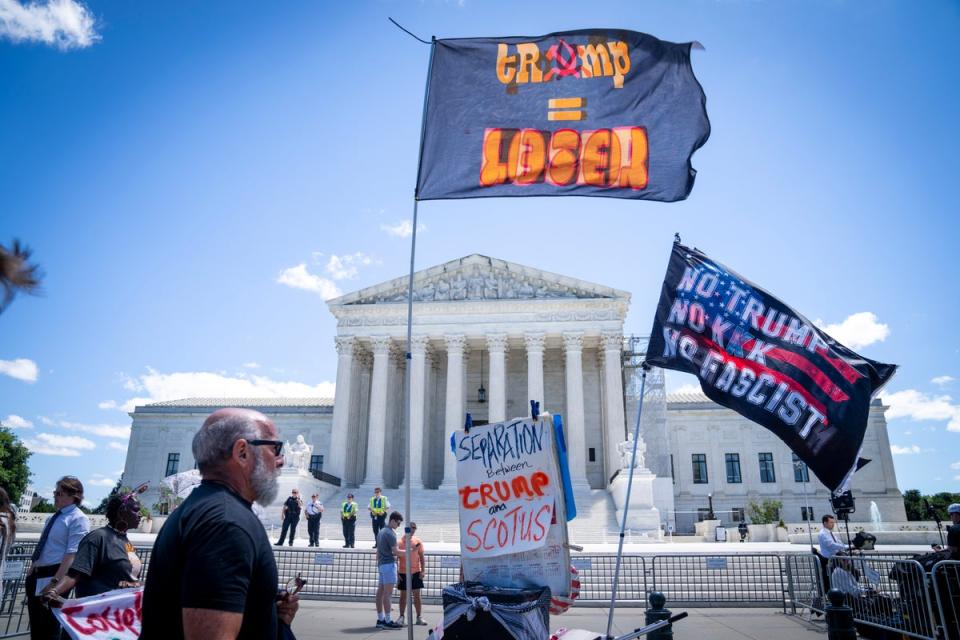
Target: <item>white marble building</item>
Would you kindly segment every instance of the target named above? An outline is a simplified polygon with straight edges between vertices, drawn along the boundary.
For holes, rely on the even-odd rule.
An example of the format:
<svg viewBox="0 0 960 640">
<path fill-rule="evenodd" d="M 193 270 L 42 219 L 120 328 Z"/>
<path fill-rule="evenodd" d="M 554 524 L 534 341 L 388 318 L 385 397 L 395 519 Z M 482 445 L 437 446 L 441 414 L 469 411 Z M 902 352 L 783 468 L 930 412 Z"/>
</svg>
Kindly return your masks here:
<svg viewBox="0 0 960 640">
<path fill-rule="evenodd" d="M 605 490 L 621 465 L 617 447 L 626 437 L 622 327 L 631 297 L 627 292 L 475 254 L 415 274 L 414 322 L 409 369 L 413 410 L 410 432 L 415 461 L 410 480 L 423 500 L 423 489 L 454 487 L 453 456 L 445 456 L 447 433 L 461 426 L 468 411 L 476 424 L 529 414 L 529 399 L 539 399 L 542 409 L 563 415 L 578 500 L 591 500 L 590 516 L 607 529 L 615 528 L 614 509 Z M 327 301 L 338 325 L 335 341 L 338 357 L 336 401 L 315 399 L 195 398 L 136 407 L 124 476 L 126 485 L 149 481 L 155 487 L 164 476 L 195 467 L 189 447 L 193 434 L 208 413 L 221 406 L 255 407 L 273 418 L 283 439 L 293 441 L 299 433 L 314 447 L 311 467 L 339 478 L 347 487 L 398 487 L 404 483 L 405 420 L 406 276 Z M 771 496 L 784 501 L 784 520 L 800 520 L 799 483 L 794 483 L 789 450 L 765 430 L 700 396 L 672 398 L 654 424 L 645 423 L 646 458 L 653 473 L 666 478 L 673 460 L 674 501 L 659 505 L 662 520 L 675 519 L 679 532 L 713 494 L 715 511 L 745 507 L 748 500 Z M 887 521 L 904 520 L 881 406 L 872 411 L 865 456 L 875 460 L 857 476 L 856 486 L 879 505 Z M 724 483 L 725 454 L 738 454 L 742 483 Z M 771 453 L 776 481 L 762 483 L 758 463 L 760 453 Z M 825 510 L 826 490 L 811 477 L 810 489 L 816 515 Z M 704 455 L 708 482 L 693 482 L 692 455 Z M 145 502 L 155 502 L 155 489 Z"/>
</svg>

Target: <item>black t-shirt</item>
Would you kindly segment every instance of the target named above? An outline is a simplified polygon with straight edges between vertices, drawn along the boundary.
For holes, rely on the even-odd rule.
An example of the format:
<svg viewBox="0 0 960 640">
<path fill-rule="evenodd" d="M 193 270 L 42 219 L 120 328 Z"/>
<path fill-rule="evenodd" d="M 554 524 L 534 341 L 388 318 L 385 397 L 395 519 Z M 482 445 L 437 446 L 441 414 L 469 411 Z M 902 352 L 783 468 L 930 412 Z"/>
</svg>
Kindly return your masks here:
<svg viewBox="0 0 960 640">
<path fill-rule="evenodd" d="M 120 581 L 135 581 L 138 577 L 133 574 L 133 566 L 129 554 L 135 552 L 125 535 L 108 526 L 90 531 L 80 543 L 74 560 L 69 570 L 69 575 L 77 579 L 76 597 L 85 597 L 99 594 L 119 588 Z"/>
<path fill-rule="evenodd" d="M 291 518 L 299 518 L 301 509 L 300 504 L 298 499 L 292 496 L 291 496 L 286 499 L 285 503 L 286 511 L 286 517 Z"/>
<path fill-rule="evenodd" d="M 956 549 L 960 549 L 960 524 L 956 525 L 952 525 L 947 528 L 947 545 Z M 954 552 L 951 557 L 951 559 L 956 560 L 960 559 L 960 552 Z"/>
<path fill-rule="evenodd" d="M 144 592 L 141 640 L 183 639 L 182 608 L 210 609 L 244 614 L 238 640 L 271 640 L 276 638 L 278 624 L 276 602 L 278 575 L 273 551 L 263 525 L 251 510 L 251 504 L 223 484 L 204 480 L 169 518 L 159 533 L 153 548 Z"/>
</svg>

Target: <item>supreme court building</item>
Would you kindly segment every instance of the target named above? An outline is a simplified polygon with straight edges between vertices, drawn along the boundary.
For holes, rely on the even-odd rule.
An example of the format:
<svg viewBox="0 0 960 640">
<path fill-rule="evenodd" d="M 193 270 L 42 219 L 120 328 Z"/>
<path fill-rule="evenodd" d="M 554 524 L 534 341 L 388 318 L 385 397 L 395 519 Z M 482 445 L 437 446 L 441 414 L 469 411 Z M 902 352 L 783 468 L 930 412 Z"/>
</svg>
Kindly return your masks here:
<svg viewBox="0 0 960 640">
<path fill-rule="evenodd" d="M 622 329 L 631 294 L 608 287 L 476 254 L 415 273 L 411 360 L 405 364 L 408 279 L 402 277 L 327 301 L 337 321 L 336 350 L 338 359 L 335 398 L 186 398 L 136 407 L 123 483 L 151 482 L 151 496 L 160 479 L 194 467 L 189 442 L 205 416 L 220 405 L 258 408 L 273 419 L 283 440 L 293 441 L 301 433 L 314 448 L 309 467 L 319 477 L 339 479 L 340 487 L 330 484 L 329 502 L 339 501 L 347 487 L 360 487 L 361 505 L 372 486 L 393 488 L 405 485 L 404 468 L 407 375 L 412 405 L 410 432 L 413 466 L 409 483 L 426 500 L 424 489 L 455 488 L 454 457 L 449 454 L 448 435 L 462 426 L 468 412 L 476 425 L 529 415 L 529 400 L 539 400 L 542 410 L 562 414 L 577 501 L 591 501 L 590 516 L 611 531 L 618 528 L 607 486 L 623 464 L 618 446 L 626 439 L 628 407 L 632 427 L 637 397 L 636 378 Z M 642 436 L 646 447 L 645 466 L 660 478 L 673 478 L 673 501 L 660 509 L 664 524 L 675 521 L 678 532 L 692 527 L 691 517 L 707 509 L 709 499 L 725 521 L 746 508 L 750 500 L 779 499 L 784 503 L 782 518 L 788 522 L 817 518 L 828 509 L 826 488 L 794 464 L 790 450 L 768 431 L 699 394 L 664 397 L 662 374 L 647 385 Z M 875 461 L 855 476 L 854 494 L 868 499 L 853 519 L 869 519 L 869 500 L 877 503 L 886 522 L 905 521 L 901 494 L 897 487 L 882 405 L 872 404 L 863 454 Z"/>
</svg>

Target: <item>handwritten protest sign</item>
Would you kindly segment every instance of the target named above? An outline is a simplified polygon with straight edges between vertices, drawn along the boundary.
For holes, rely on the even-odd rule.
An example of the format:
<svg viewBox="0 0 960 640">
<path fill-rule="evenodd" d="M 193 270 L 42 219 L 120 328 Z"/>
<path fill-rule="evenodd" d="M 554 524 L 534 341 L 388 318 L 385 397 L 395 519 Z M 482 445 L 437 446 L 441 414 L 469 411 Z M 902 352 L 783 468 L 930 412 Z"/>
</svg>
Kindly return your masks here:
<svg viewBox="0 0 960 640">
<path fill-rule="evenodd" d="M 557 475 L 553 473 L 552 434 L 548 425 L 543 421 L 515 420 L 476 428 L 455 434 L 462 553 L 469 558 L 489 557 L 535 549 L 544 544 L 552 520 L 557 488 Z"/>
<path fill-rule="evenodd" d="M 569 556 L 564 497 L 552 424 L 549 419 L 532 420 L 528 418 L 474 427 L 468 432 L 454 433 L 454 452 L 457 462 L 458 497 L 461 533 L 461 554 L 465 579 L 477 581 L 489 586 L 518 587 L 550 586 L 553 595 L 565 595 L 569 590 Z"/>
<path fill-rule="evenodd" d="M 59 622 L 73 640 L 134 640 L 140 637 L 142 618 L 142 606 L 143 587 L 138 588 L 115 590 L 103 594 L 65 601 L 62 607 L 51 609 Z"/>
</svg>

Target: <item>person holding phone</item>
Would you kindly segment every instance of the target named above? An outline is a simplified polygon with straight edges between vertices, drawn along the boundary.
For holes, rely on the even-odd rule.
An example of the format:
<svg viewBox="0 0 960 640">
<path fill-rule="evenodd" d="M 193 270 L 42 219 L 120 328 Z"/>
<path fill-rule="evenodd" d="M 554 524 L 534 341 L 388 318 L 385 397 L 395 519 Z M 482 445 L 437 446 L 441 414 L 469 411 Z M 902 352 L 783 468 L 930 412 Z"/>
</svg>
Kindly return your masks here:
<svg viewBox="0 0 960 640">
<path fill-rule="evenodd" d="M 167 520 L 154 545 L 143 597 L 141 640 L 234 640 L 272 640 L 287 637 L 283 625 L 289 626 L 299 608 L 296 593 L 277 593 L 278 573 L 273 550 L 264 527 L 251 509 L 253 503 L 271 505 L 278 493 L 278 476 L 283 465 L 282 442 L 272 421 L 261 413 L 247 409 L 218 409 L 208 417 L 193 438 L 192 451 L 203 481 Z"/>
</svg>

